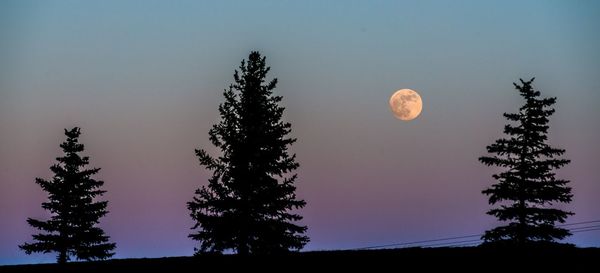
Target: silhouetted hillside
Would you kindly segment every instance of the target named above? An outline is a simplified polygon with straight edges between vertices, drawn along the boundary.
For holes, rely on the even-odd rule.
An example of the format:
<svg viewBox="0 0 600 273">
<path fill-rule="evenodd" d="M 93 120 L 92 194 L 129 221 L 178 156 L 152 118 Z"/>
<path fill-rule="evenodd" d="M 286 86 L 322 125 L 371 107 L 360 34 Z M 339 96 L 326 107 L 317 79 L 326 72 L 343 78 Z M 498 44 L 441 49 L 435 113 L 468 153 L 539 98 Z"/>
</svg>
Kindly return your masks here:
<svg viewBox="0 0 600 273">
<path fill-rule="evenodd" d="M 96 262 L 74 262 L 62 266 L 55 264 L 0 266 L 0 272 L 145 272 L 209 272 L 213 269 L 225 270 L 234 268 L 255 269 L 278 269 L 278 271 L 294 271 L 303 270 L 314 272 L 323 269 L 337 270 L 346 269 L 350 270 L 365 269 L 380 271 L 404 271 L 412 269 L 438 268 L 443 269 L 474 269 L 486 271 L 494 271 L 499 269 L 514 270 L 526 268 L 546 268 L 553 269 L 564 268 L 572 272 L 587 270 L 594 268 L 600 259 L 600 248 L 558 248 L 550 249 L 546 248 L 517 251 L 513 249 L 493 249 L 477 247 L 465 247 L 463 248 L 413 248 L 382 250 L 339 251 L 321 251 L 294 253 L 285 255 L 257 256 L 242 257 L 234 255 L 206 255 L 194 257 L 181 257 L 134 259 L 119 259 Z"/>
</svg>

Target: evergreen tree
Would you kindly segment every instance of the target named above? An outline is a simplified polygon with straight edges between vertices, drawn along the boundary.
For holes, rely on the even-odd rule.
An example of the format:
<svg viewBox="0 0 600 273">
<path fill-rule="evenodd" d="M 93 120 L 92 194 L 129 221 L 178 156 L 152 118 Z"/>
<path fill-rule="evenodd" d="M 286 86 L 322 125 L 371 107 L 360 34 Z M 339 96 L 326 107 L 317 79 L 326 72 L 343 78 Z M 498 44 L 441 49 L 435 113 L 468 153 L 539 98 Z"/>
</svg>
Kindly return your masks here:
<svg viewBox="0 0 600 273">
<path fill-rule="evenodd" d="M 295 159 L 295 154 L 290 155 L 286 149 L 297 140 L 286 136 L 291 132 L 291 125 L 281 120 L 285 109 L 278 105 L 283 97 L 273 95 L 272 90 L 276 87 L 277 79 L 266 82 L 266 76 L 270 69 L 265 63 L 265 58 L 257 52 L 251 52 L 247 64 L 244 59 L 234 74 L 234 84 L 224 91 L 225 100 L 219 107 L 221 121 L 213 126 L 209 132 L 210 141 L 223 152 L 220 157 L 212 157 L 204 150 L 196 150 L 200 163 L 213 173 L 208 185 L 196 190 L 196 196 L 187 205 L 196 224 L 193 228 L 199 230 L 188 237 L 201 242 L 198 252 L 221 252 L 225 250 L 234 250 L 239 254 L 264 254 L 288 251 L 292 249 L 299 250 L 309 241 L 303 234 L 307 228 L 294 223 L 303 217 L 290 211 L 305 207 L 305 201 L 296 199 L 294 182 L 297 174 L 291 174 L 299 165 Z"/>
<path fill-rule="evenodd" d="M 108 242 L 110 238 L 105 235 L 103 230 L 96 226 L 100 218 L 106 214 L 107 201 L 94 201 L 95 197 L 101 196 L 105 191 L 99 189 L 105 183 L 90 177 L 99 172 L 99 168 L 84 169 L 90 157 L 78 155 L 84 150 L 84 145 L 77 141 L 81 133 L 78 127 L 69 130 L 64 129 L 67 140 L 60 145 L 64 153 L 62 157 L 55 158 L 59 162 L 49 168 L 55 174 L 52 180 L 36 178 L 36 182 L 49 196 L 48 202 L 43 202 L 41 206 L 52 214 L 51 219 L 46 221 L 29 218 L 27 222 L 33 227 L 43 232 L 32 236 L 35 242 L 24 244 L 18 247 L 28 254 L 35 252 L 57 252 L 57 263 L 66 263 L 73 255 L 78 259 L 86 260 L 105 259 L 114 255 L 112 251 L 116 245 Z"/>
<path fill-rule="evenodd" d="M 574 213 L 551 207 L 556 203 L 568 203 L 572 200 L 571 188 L 567 186 L 568 180 L 559 179 L 555 178 L 555 171 L 571 161 L 559 158 L 566 150 L 551 147 L 547 142 L 548 124 L 548 118 L 556 111 L 551 107 L 556 101 L 556 97 L 540 98 L 540 92 L 532 88 L 533 77 L 529 82 L 521 80 L 521 85 L 513 83 L 525 101 L 518 113 L 504 113 L 504 117 L 513 123 L 504 126 L 504 133 L 509 137 L 496 140 L 494 144 L 487 146 L 487 151 L 495 155 L 479 157 L 479 161 L 488 166 L 497 166 L 504 170 L 492 176 L 499 182 L 482 192 L 489 197 L 489 204 L 500 204 L 486 213 L 508 223 L 509 224 L 486 231 L 482 238 L 487 242 L 499 242 L 517 245 L 522 245 L 538 242 L 551 242 L 565 238 L 571 234 L 568 230 L 556 226 L 555 222 L 564 223 L 566 218 Z"/>
</svg>

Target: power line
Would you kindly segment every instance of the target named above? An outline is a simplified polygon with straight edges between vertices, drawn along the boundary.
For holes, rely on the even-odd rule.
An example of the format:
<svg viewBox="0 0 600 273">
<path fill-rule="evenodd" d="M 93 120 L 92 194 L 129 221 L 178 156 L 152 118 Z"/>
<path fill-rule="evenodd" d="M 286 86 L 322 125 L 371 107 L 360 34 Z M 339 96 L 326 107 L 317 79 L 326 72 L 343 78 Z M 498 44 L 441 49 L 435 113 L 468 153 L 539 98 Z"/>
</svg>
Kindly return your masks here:
<svg viewBox="0 0 600 273">
<path fill-rule="evenodd" d="M 459 241 L 452 241 L 452 240 L 465 239 L 475 237 L 480 237 L 484 234 L 472 234 L 474 235 L 469 235 L 426 240 L 406 242 L 378 245 L 369 246 L 357 248 L 353 248 L 352 250 L 363 250 L 380 248 L 393 247 L 409 246 L 416 245 L 420 247 L 445 246 L 449 246 L 450 247 L 464 245 L 475 244 L 483 239 L 475 239 Z M 567 229 L 574 233 L 592 231 L 600 230 L 600 225 L 593 225 L 589 226 L 568 228 Z M 593 223 L 600 223 L 600 220 L 589 220 L 591 221 L 586 221 L 556 225 L 560 227 L 574 226 Z M 441 242 L 443 243 L 427 244 L 433 242 Z M 453 242 L 442 242 L 444 241 L 451 241 Z"/>
<path fill-rule="evenodd" d="M 556 225 L 559 226 L 569 226 L 585 224 L 592 223 L 600 223 L 600 220 L 593 220 L 591 221 L 578 222 L 574 223 L 564 224 Z"/>
<path fill-rule="evenodd" d="M 471 240 L 467 240 L 451 242 L 440 243 L 432 244 L 420 245 L 420 247 L 432 247 L 449 246 L 453 246 L 456 244 L 472 243 L 470 244 L 476 243 L 482 241 L 481 239 L 473 239 Z"/>
<path fill-rule="evenodd" d="M 586 232 L 591 231 L 596 231 L 600 230 L 600 228 L 592 228 L 594 229 L 580 230 L 572 231 L 572 233 Z"/>
<path fill-rule="evenodd" d="M 593 231 L 600 231 L 600 225 L 593 225 L 591 226 L 577 227 L 569 229 L 572 233 L 586 232 Z M 469 240 L 474 242 L 464 241 L 463 243 L 462 241 L 451 243 L 445 243 L 448 245 L 440 244 L 440 246 L 453 247 L 471 245 L 484 241 L 480 239 L 478 240 Z M 596 223 L 600 222 L 600 221 L 588 221 L 584 222 L 574 223 L 562 225 L 560 226 L 569 226 L 585 224 L 592 223 Z M 425 245 L 421 247 L 429 247 L 434 246 L 436 245 Z"/>
<path fill-rule="evenodd" d="M 479 244 L 484 240 L 479 240 L 479 241 L 468 243 L 457 244 L 445 246 L 448 247 L 459 247 L 473 245 Z"/>
<path fill-rule="evenodd" d="M 474 240 L 470 240 L 454 242 L 440 243 L 439 244 L 421 245 L 418 247 L 454 247 L 472 245 L 479 243 L 483 241 L 482 239 L 476 239 Z M 600 225 L 594 225 L 596 226 L 591 226 L 575 228 L 570 230 L 571 233 L 576 233 L 594 231 L 600 231 Z"/>
<path fill-rule="evenodd" d="M 594 225 L 590 226 L 586 226 L 568 229 L 571 233 L 587 232 L 592 231 L 600 231 L 600 225 Z M 451 247 L 458 246 L 474 244 L 475 243 L 468 243 L 464 244 L 461 242 L 455 242 L 459 244 L 455 244 L 449 243 Z M 472 240 L 475 242 L 484 241 L 480 239 L 478 240 Z M 426 245 L 422 247 L 428 247 L 432 245 L 430 245 Z M 598 221 L 592 221 L 595 222 L 600 222 Z"/>
<path fill-rule="evenodd" d="M 481 236 L 481 234 L 478 234 L 474 235 L 458 236 L 456 237 L 444 238 L 428 240 L 418 241 L 399 243 L 381 245 L 369 246 L 361 248 L 357 248 L 358 250 L 365 249 L 381 248 L 385 247 L 396 246 L 400 246 L 416 244 L 427 243 L 432 242 L 443 241 L 459 239 L 469 238 L 474 237 Z"/>
<path fill-rule="evenodd" d="M 571 231 L 579 230 L 580 229 L 595 228 L 600 228 L 600 225 L 591 225 L 593 226 L 588 226 L 580 227 L 569 229 Z"/>
</svg>

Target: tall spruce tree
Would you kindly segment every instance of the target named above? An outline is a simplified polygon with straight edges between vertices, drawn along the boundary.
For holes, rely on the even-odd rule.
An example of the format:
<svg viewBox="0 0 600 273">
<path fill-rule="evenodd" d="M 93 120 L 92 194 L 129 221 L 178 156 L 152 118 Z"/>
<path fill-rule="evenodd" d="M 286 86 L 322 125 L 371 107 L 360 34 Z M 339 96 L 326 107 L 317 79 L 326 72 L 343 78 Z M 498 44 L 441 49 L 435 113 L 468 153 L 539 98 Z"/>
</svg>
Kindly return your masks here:
<svg viewBox="0 0 600 273">
<path fill-rule="evenodd" d="M 27 222 L 33 227 L 43 232 L 32 236 L 35 242 L 18 246 L 28 254 L 35 252 L 57 252 L 57 263 L 65 263 L 73 256 L 81 260 L 87 260 L 106 259 L 115 254 L 111 252 L 117 246 L 113 243 L 109 243 L 109 236 L 105 235 L 103 230 L 95 225 L 99 223 L 99 219 L 106 214 L 107 201 L 94 201 L 95 197 L 101 196 L 105 191 L 99 189 L 105 182 L 90 177 L 99 172 L 99 168 L 84 169 L 90 157 L 78 155 L 84 150 L 84 145 L 77 141 L 81 133 L 79 128 L 76 127 L 70 130 L 64 130 L 68 139 L 59 146 L 63 149 L 64 155 L 55 159 L 59 162 L 49 168 L 55 174 L 52 180 L 36 178 L 36 182 L 49 196 L 48 202 L 42 203 L 42 207 L 52 214 L 50 220 L 45 221 L 28 218 Z"/>
<path fill-rule="evenodd" d="M 572 234 L 567 229 L 556 226 L 556 222 L 564 223 L 566 218 L 574 213 L 551 207 L 556 203 L 568 203 L 572 200 L 571 188 L 567 186 L 568 180 L 555 178 L 555 171 L 571 161 L 559 158 L 566 150 L 551 147 L 547 142 L 548 124 L 548 119 L 555 111 L 552 107 L 556 101 L 556 97 L 540 98 L 540 92 L 535 90 L 532 86 L 533 78 L 529 81 L 520 80 L 521 84 L 512 83 L 526 102 L 517 113 L 504 113 L 504 117 L 514 123 L 504 126 L 504 133 L 509 137 L 496 140 L 494 144 L 487 146 L 487 151 L 495 155 L 479 157 L 479 161 L 488 166 L 497 166 L 504 170 L 492 176 L 499 182 L 482 192 L 489 197 L 489 204 L 499 204 L 499 206 L 486 212 L 509 224 L 486 231 L 482 238 L 487 242 L 498 242 L 516 245 L 523 245 L 538 242 L 553 242 L 557 239 L 562 239 Z"/>
<path fill-rule="evenodd" d="M 277 78 L 267 82 L 266 77 L 270 69 L 266 66 L 265 59 L 257 52 L 251 52 L 247 63 L 244 59 L 234 74 L 234 84 L 224 91 L 225 101 L 218 107 L 222 119 L 209 130 L 210 141 L 223 152 L 219 157 L 212 157 L 203 149 L 196 150 L 200 163 L 213 173 L 208 185 L 197 190 L 196 195 L 188 205 L 192 217 L 196 223 L 193 229 L 198 231 L 188 237 L 201 242 L 197 252 L 221 252 L 225 250 L 233 250 L 240 254 L 267 254 L 301 249 L 308 241 L 308 237 L 303 235 L 307 228 L 296 224 L 302 217 L 290 210 L 300 209 L 305 206 L 305 201 L 296 198 L 294 182 L 297 176 L 293 172 L 299 165 L 295 159 L 295 154 L 290 155 L 286 149 L 297 140 L 286 136 L 291 132 L 291 124 L 281 120 L 285 109 L 278 105 L 283 97 L 273 95 L 272 90 L 276 88 Z"/>
</svg>

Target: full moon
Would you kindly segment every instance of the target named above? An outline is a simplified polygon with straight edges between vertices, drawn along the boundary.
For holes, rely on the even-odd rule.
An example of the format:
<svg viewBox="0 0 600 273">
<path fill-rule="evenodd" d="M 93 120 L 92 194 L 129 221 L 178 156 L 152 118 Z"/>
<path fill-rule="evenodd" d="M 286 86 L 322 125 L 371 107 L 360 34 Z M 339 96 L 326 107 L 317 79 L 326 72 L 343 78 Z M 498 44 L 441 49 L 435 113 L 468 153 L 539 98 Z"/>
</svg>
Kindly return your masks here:
<svg viewBox="0 0 600 273">
<path fill-rule="evenodd" d="M 393 94 L 390 98 L 389 103 L 391 109 L 395 117 L 401 120 L 408 121 L 415 119 L 421 113 L 422 109 L 422 100 L 420 96 L 416 91 L 409 89 L 400 89 Z"/>
</svg>

